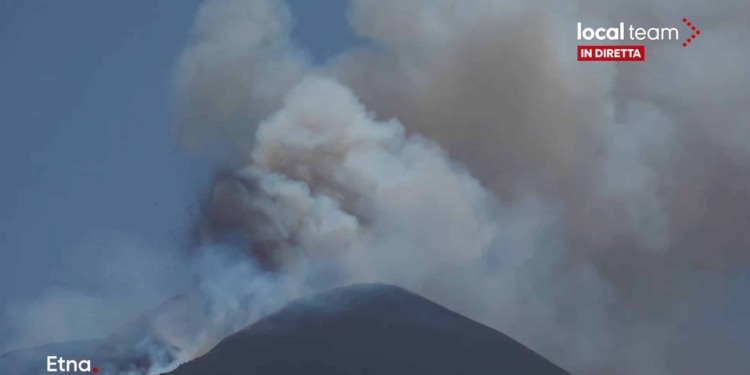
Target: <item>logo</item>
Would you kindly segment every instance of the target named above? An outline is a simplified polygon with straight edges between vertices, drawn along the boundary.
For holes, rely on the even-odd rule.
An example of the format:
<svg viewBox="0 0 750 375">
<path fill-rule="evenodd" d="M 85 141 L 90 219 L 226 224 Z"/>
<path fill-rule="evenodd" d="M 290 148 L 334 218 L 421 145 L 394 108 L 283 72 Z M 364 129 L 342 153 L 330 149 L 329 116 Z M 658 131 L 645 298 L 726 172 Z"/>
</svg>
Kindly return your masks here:
<svg viewBox="0 0 750 375">
<path fill-rule="evenodd" d="M 699 35 L 701 34 L 701 31 L 686 18 L 683 18 L 682 21 L 689 27 L 691 27 L 692 35 L 688 38 L 687 38 L 686 42 L 683 42 L 683 46 L 685 47 L 693 40 Z"/>
<path fill-rule="evenodd" d="M 95 373 L 99 370 L 95 367 L 91 368 L 91 360 L 83 360 L 79 361 L 71 360 L 67 360 L 61 357 L 51 356 L 47 356 L 47 372 L 91 372 Z"/>
<path fill-rule="evenodd" d="M 615 42 L 628 41 L 663 41 L 680 40 L 678 29 L 673 27 L 661 27 L 644 28 L 631 25 L 626 26 L 622 21 L 618 26 L 606 28 L 598 28 L 584 27 L 581 22 L 577 22 L 577 39 L 588 41 L 611 41 Z M 608 45 L 590 44 L 578 45 L 577 52 L 578 61 L 645 61 L 645 45 L 635 43 L 609 44 Z M 681 19 L 692 31 L 691 35 L 682 43 L 685 47 L 701 33 L 687 18 Z"/>
</svg>

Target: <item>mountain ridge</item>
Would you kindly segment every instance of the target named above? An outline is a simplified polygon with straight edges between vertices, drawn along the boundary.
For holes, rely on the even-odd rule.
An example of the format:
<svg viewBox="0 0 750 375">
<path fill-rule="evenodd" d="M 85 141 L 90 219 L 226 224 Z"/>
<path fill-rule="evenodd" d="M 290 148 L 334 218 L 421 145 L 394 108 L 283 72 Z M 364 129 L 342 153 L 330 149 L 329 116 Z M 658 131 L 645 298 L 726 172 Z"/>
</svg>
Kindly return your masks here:
<svg viewBox="0 0 750 375">
<path fill-rule="evenodd" d="M 176 375 L 221 374 L 225 375 L 254 374 L 276 374 L 283 375 L 317 373 L 342 374 L 475 374 L 504 372 L 510 374 L 571 375 L 545 358 L 507 336 L 405 289 L 385 284 L 354 284 L 295 300 L 275 313 L 227 337 L 205 355 L 182 365 L 168 374 Z"/>
</svg>

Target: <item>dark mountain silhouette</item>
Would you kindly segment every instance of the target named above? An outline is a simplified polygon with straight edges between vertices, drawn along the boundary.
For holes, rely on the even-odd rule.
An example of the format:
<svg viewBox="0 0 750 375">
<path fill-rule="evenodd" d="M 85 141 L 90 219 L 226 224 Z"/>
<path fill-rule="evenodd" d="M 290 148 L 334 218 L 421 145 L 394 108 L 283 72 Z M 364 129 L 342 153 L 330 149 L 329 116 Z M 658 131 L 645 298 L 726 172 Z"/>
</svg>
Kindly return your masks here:
<svg viewBox="0 0 750 375">
<path fill-rule="evenodd" d="M 420 296 L 396 287 L 379 284 L 366 284 L 341 288 L 296 301 L 274 314 L 227 338 L 207 354 L 176 369 L 170 375 L 327 374 L 386 374 L 391 375 L 440 374 L 569 375 L 568 373 L 536 353 L 503 334 L 440 306 Z"/>
<path fill-rule="evenodd" d="M 553 375 L 571 375 L 544 358 L 505 335 L 440 306 L 416 294 L 396 287 L 379 284 L 361 284 L 336 289 L 297 300 L 279 311 L 228 337 L 205 355 L 177 368 L 169 375 L 288 375 L 299 374 L 354 375 L 361 374 L 414 375 L 419 374 L 442 375 L 452 374 Z M 87 358 L 100 369 L 99 374 L 143 373 L 150 367 L 155 348 L 167 358 L 179 351 L 154 328 L 154 322 L 163 319 L 186 325 L 194 324 L 201 301 L 187 296 L 180 296 L 169 300 L 110 335 L 98 340 L 53 344 L 7 353 L 0 357 L 0 374 L 27 375 L 46 374 L 46 355 L 55 355 L 67 358 Z"/>
</svg>

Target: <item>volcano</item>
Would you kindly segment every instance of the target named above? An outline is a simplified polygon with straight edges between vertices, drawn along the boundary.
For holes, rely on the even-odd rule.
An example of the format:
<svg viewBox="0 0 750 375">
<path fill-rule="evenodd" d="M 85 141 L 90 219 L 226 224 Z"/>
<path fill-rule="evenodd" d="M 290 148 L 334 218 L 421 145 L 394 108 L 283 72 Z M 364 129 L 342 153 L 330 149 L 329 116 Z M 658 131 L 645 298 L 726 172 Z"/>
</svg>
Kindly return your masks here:
<svg viewBox="0 0 750 375">
<path fill-rule="evenodd" d="M 206 354 L 178 367 L 169 375 L 254 375 L 365 374 L 412 375 L 416 374 L 445 375 L 450 374 L 571 375 L 566 371 L 504 334 L 471 320 L 404 289 L 382 284 L 357 284 L 298 299 L 275 313 L 226 338 Z M 200 299 L 181 295 L 168 301 L 105 338 L 85 342 L 63 343 L 12 352 L 0 356 L 0 374 L 29 375 L 46 374 L 45 359 L 47 355 L 60 355 L 70 358 L 90 358 L 105 375 L 148 374 L 155 347 L 166 360 L 180 352 L 173 333 L 155 328 L 155 322 L 166 319 L 175 322 L 177 332 L 181 326 L 199 324 L 195 312 L 200 310 Z"/>
<path fill-rule="evenodd" d="M 429 374 L 434 375 L 449 374 L 570 375 L 566 371 L 509 337 L 436 304 L 416 294 L 396 287 L 379 284 L 362 284 L 337 289 L 293 302 L 278 312 L 225 339 L 207 354 L 177 368 L 169 375 L 199 375 L 212 374 L 231 375 L 264 374 L 290 375 L 295 374 L 377 374 L 400 375 Z"/>
</svg>

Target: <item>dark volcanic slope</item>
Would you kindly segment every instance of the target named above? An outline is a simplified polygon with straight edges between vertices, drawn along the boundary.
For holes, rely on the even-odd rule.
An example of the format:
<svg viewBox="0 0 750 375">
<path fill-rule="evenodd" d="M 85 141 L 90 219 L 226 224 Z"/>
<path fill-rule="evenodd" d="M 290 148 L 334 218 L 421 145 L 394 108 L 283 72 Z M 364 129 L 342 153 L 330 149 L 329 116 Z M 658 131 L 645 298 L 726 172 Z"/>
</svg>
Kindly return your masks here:
<svg viewBox="0 0 750 375">
<path fill-rule="evenodd" d="M 569 374 L 539 355 L 503 334 L 446 309 L 420 296 L 395 287 L 376 284 L 345 287 L 294 302 L 279 312 L 227 338 L 206 355 L 179 367 L 170 375 L 327 374 L 368 374 L 407 375 L 422 374 L 439 375 L 443 374 L 564 375 Z"/>
</svg>

